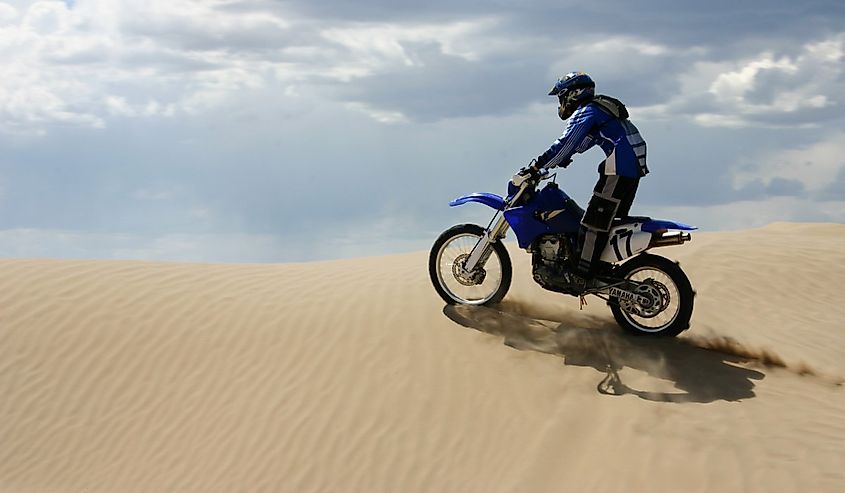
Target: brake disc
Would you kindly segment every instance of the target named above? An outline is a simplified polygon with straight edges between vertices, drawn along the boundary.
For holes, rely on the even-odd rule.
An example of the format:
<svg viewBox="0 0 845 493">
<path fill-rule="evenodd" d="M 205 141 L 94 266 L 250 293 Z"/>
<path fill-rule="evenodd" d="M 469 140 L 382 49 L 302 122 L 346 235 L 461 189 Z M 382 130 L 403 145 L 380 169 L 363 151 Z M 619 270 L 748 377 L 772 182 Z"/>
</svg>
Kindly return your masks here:
<svg viewBox="0 0 845 493">
<path fill-rule="evenodd" d="M 478 268 L 472 273 L 467 272 L 464 267 L 469 257 L 469 254 L 462 254 L 455 259 L 452 265 L 452 272 L 455 279 L 461 284 L 465 286 L 473 286 L 482 284 L 486 276 L 486 271 L 482 268 Z"/>
</svg>

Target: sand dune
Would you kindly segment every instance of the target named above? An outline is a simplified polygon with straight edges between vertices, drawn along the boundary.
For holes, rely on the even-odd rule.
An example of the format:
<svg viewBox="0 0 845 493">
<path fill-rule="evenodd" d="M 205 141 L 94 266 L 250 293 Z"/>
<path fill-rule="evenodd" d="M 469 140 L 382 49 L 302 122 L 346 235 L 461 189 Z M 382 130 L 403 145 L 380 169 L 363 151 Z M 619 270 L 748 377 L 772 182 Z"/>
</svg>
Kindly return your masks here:
<svg viewBox="0 0 845 493">
<path fill-rule="evenodd" d="M 843 491 L 845 455 L 845 329 L 842 287 L 845 276 L 845 226 L 829 224 L 777 224 L 756 230 L 697 234 L 690 245 L 661 249 L 662 254 L 680 260 L 698 292 L 691 330 L 678 339 L 660 340 L 626 337 L 598 298 L 580 312 L 577 300 L 544 291 L 532 283 L 527 256 L 513 249 L 515 281 L 505 302 L 493 308 L 445 307 L 430 286 L 426 270 L 427 252 L 320 263 L 275 265 L 226 265 L 107 261 L 0 260 L 0 492 L 315 491 L 393 492 L 604 491 Z"/>
</svg>

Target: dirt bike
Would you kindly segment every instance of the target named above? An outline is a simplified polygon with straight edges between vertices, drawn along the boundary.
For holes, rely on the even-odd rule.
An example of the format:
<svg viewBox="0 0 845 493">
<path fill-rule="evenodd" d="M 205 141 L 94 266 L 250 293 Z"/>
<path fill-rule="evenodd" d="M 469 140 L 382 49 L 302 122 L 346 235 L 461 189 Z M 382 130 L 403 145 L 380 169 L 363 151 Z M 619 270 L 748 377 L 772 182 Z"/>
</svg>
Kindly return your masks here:
<svg viewBox="0 0 845 493">
<path fill-rule="evenodd" d="M 532 254 L 532 278 L 545 289 L 581 298 L 583 304 L 585 295 L 594 295 L 606 301 L 617 323 L 631 333 L 658 336 L 675 336 L 688 328 L 693 309 L 694 292 L 688 278 L 677 262 L 646 252 L 654 248 L 683 244 L 691 239 L 690 231 L 698 228 L 682 223 L 639 216 L 613 218 L 607 228 L 609 240 L 601 255 L 600 272 L 587 284 L 573 266 L 580 256 L 578 236 L 584 212 L 551 178 L 555 177 L 545 169 L 538 174 L 523 169 L 510 180 L 506 198 L 490 193 L 475 193 L 457 198 L 448 204 L 453 207 L 472 202 L 480 203 L 495 209 L 496 213 L 486 228 L 475 224 L 459 224 L 443 232 L 434 243 L 429 256 L 429 273 L 435 289 L 444 301 L 449 304 L 488 305 L 500 302 L 509 290 L 512 278 L 512 263 L 503 241 L 509 228 L 514 230 L 519 248 Z"/>
</svg>

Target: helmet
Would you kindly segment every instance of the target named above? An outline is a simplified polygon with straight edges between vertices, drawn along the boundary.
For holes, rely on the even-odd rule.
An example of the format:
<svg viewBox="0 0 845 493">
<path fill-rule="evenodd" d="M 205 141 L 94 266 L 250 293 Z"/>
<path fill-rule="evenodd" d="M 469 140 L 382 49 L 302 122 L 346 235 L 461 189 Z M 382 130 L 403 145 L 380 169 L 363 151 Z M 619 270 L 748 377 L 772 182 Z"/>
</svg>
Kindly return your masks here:
<svg viewBox="0 0 845 493">
<path fill-rule="evenodd" d="M 583 103 L 592 99 L 595 93 L 595 83 L 589 75 L 583 72 L 570 72 L 559 79 L 555 85 L 549 93 L 550 96 L 558 96 L 560 105 L 558 112 L 561 119 L 565 120 Z"/>
</svg>

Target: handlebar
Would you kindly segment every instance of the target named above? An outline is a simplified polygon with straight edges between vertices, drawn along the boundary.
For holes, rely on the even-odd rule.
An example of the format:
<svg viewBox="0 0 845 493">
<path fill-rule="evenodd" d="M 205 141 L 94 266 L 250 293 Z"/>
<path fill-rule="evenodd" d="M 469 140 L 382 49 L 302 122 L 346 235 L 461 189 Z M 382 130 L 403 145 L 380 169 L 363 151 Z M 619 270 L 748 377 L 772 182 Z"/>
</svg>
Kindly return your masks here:
<svg viewBox="0 0 845 493">
<path fill-rule="evenodd" d="M 525 183 L 530 182 L 538 183 L 551 177 L 551 173 L 549 169 L 543 168 L 537 171 L 536 174 L 529 171 L 528 168 L 521 168 L 513 177 L 511 181 L 515 186 L 520 187 Z"/>
<path fill-rule="evenodd" d="M 543 181 L 549 179 L 553 176 L 549 169 L 545 168 L 538 170 L 536 174 L 531 172 L 526 168 L 522 168 L 512 178 L 511 183 L 517 190 L 509 194 L 506 200 L 506 207 L 509 207 L 517 202 L 529 187 L 533 190 L 533 187 Z"/>
</svg>

